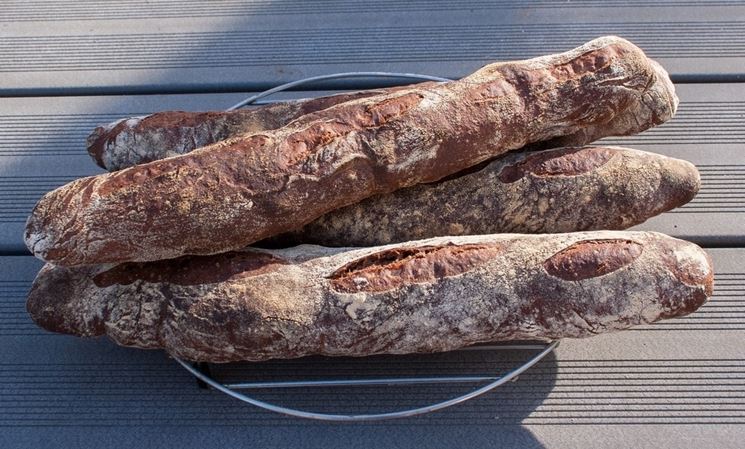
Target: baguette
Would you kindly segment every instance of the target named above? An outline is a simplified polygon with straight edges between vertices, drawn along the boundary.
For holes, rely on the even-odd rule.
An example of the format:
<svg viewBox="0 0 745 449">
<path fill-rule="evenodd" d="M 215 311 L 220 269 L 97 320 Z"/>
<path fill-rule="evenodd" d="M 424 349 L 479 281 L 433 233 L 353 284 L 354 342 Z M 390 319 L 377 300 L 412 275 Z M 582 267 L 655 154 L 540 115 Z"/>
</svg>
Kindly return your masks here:
<svg viewBox="0 0 745 449">
<path fill-rule="evenodd" d="M 393 89 L 347 93 L 305 100 L 290 101 L 231 111 L 188 112 L 184 111 L 167 111 L 155 113 L 147 116 L 126 118 L 96 128 L 87 139 L 87 150 L 97 165 L 109 171 L 117 171 L 128 167 L 190 152 L 198 148 L 244 134 L 279 128 L 306 114 L 325 109 L 334 105 L 348 101 L 395 91 Z"/>
<path fill-rule="evenodd" d="M 602 127 L 614 135 L 633 134 L 648 126 L 666 121 L 674 112 L 678 101 L 666 72 L 633 44 L 614 36 L 595 40 L 569 52 L 524 61 L 489 65 L 460 81 L 413 88 L 343 103 L 305 116 L 280 129 L 231 139 L 189 153 L 107 174 L 79 179 L 43 196 L 27 221 L 25 240 L 33 254 L 44 260 L 67 266 L 87 264 L 159 260 L 189 254 L 212 254 L 237 249 L 262 239 L 299 228 L 327 212 L 381 194 L 420 183 L 433 182 L 505 152 L 558 137 L 581 135 L 592 140 Z M 620 120 L 630 108 L 636 112 L 635 120 Z"/>
<path fill-rule="evenodd" d="M 307 245 L 276 251 L 250 249 L 212 256 L 188 256 L 169 261 L 69 268 L 47 264 L 36 277 L 26 306 L 36 324 L 51 331 L 87 337 L 107 335 L 120 345 L 142 348 L 165 348 L 169 353 L 189 360 L 219 362 L 299 357 L 309 355 L 358 356 L 446 351 L 481 342 L 523 339 L 581 338 L 687 314 L 697 309 L 712 294 L 712 266 L 707 254 L 696 245 L 656 233 L 600 231 L 590 233 L 446 237 L 365 249 L 336 249 Z"/>
<path fill-rule="evenodd" d="M 563 148 L 531 153 L 513 153 L 498 157 L 482 168 L 431 184 L 422 184 L 366 199 L 358 203 L 327 213 L 300 229 L 258 242 L 255 246 L 280 247 L 308 243 L 330 246 L 373 246 L 439 236 L 505 233 L 555 233 L 607 229 L 625 229 L 643 222 L 649 218 L 687 203 L 694 197 L 700 186 L 700 176 L 694 165 L 686 161 L 626 148 L 591 146 L 578 148 Z"/>
<path fill-rule="evenodd" d="M 199 148 L 248 133 L 253 133 L 280 128 L 306 114 L 322 110 L 349 101 L 393 92 L 412 87 L 413 85 L 340 94 L 302 100 L 296 100 L 231 111 L 190 112 L 186 111 L 164 111 L 145 116 L 124 118 L 108 124 L 96 127 L 87 140 L 87 150 L 97 165 L 112 172 L 133 166 L 191 152 Z M 526 150 L 539 150 L 557 147 L 581 145 L 600 138 L 612 136 L 614 128 L 610 126 L 589 127 L 586 134 L 582 129 L 572 135 L 555 137 L 547 141 L 532 143 Z M 658 122 L 643 123 L 642 120 L 660 120 L 654 117 L 630 107 L 618 115 L 615 120 L 637 122 L 637 132 L 655 126 Z M 420 88 L 433 84 L 428 82 L 415 85 Z M 642 109 L 647 107 L 640 103 L 633 106 Z"/>
</svg>

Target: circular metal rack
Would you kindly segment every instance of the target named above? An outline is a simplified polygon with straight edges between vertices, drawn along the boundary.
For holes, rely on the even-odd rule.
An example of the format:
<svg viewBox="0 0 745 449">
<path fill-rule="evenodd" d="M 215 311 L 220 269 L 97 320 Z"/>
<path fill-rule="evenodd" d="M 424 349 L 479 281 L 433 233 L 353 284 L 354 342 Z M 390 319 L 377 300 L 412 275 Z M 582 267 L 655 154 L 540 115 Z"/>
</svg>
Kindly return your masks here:
<svg viewBox="0 0 745 449">
<path fill-rule="evenodd" d="M 479 396 L 515 379 L 553 351 L 559 344 L 558 340 L 543 344 L 519 344 L 488 346 L 476 346 L 466 349 L 493 350 L 523 350 L 540 351 L 523 364 L 501 376 L 457 376 L 399 377 L 389 378 L 310 380 L 222 383 L 216 380 L 203 370 L 174 356 L 174 358 L 181 366 L 203 383 L 227 395 L 252 405 L 271 411 L 296 417 L 327 421 L 366 421 L 392 419 L 415 416 L 443 409 Z M 378 386 L 397 386 L 431 384 L 457 384 L 468 383 L 481 385 L 470 392 L 442 401 L 414 408 L 374 414 L 336 414 L 313 412 L 286 407 L 270 403 L 249 396 L 237 390 L 251 390 L 288 388 Z M 227 109 L 232 110 L 253 104 L 257 104 L 258 100 L 279 92 L 306 84 L 321 81 L 348 78 L 375 78 L 375 77 L 445 82 L 450 80 L 445 78 L 409 73 L 377 72 L 346 72 L 306 78 L 281 85 L 252 96 Z"/>
</svg>

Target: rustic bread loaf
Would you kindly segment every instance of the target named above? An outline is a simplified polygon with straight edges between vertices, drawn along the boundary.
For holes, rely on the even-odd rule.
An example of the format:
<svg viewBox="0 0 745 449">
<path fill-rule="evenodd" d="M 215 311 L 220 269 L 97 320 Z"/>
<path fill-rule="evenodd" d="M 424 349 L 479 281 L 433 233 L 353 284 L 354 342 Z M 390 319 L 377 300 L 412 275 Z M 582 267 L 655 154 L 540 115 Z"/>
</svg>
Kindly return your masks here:
<svg viewBox="0 0 745 449">
<path fill-rule="evenodd" d="M 372 246 L 439 236 L 504 233 L 553 233 L 607 229 L 625 229 L 643 222 L 649 218 L 687 203 L 694 197 L 700 186 L 700 177 L 695 167 L 688 162 L 651 153 L 619 147 L 588 146 L 564 148 L 528 153 L 511 153 L 497 158 L 482 168 L 434 183 L 417 185 L 388 194 L 371 197 L 360 202 L 325 214 L 297 231 L 279 235 L 257 243 L 257 246 L 280 247 L 308 243 L 330 246 Z"/>
<path fill-rule="evenodd" d="M 152 161 L 187 153 L 199 148 L 248 133 L 277 129 L 306 114 L 321 110 L 344 102 L 413 87 L 413 85 L 348 93 L 303 100 L 290 101 L 233 111 L 210 111 L 206 112 L 164 111 L 141 117 L 125 118 L 96 128 L 87 139 L 87 148 L 90 155 L 99 166 L 110 171 L 115 171 Z M 615 129 L 609 125 L 580 130 L 573 135 L 556 137 L 547 141 L 530 144 L 529 149 L 546 149 L 555 147 L 581 145 L 603 137 L 608 137 Z M 655 117 L 638 110 L 647 107 L 641 103 L 633 105 L 617 116 L 616 120 L 637 122 L 638 131 L 656 126 L 660 117 Z M 432 83 L 420 83 L 417 87 L 424 87 Z M 649 123 L 643 123 L 639 120 L 653 120 Z"/>
<path fill-rule="evenodd" d="M 193 152 L 107 174 L 80 179 L 45 195 L 33 210 L 26 227 L 26 245 L 39 258 L 63 265 L 156 260 L 191 254 L 212 254 L 232 250 L 271 236 L 299 228 L 323 214 L 374 195 L 440 179 L 508 151 L 561 136 L 626 135 L 667 120 L 675 111 L 677 100 L 667 74 L 634 45 L 615 36 L 597 39 L 569 52 L 522 61 L 489 65 L 460 81 L 413 88 L 343 103 L 305 116 L 280 129 L 227 140 Z M 635 111 L 634 117 L 627 117 L 629 108 Z"/>
<path fill-rule="evenodd" d="M 585 337 L 688 314 L 697 309 L 712 293 L 712 267 L 708 256 L 696 245 L 657 233 L 600 231 L 590 233 L 445 237 L 380 247 L 346 250 L 305 245 L 285 250 L 265 251 L 250 249 L 212 256 L 187 256 L 170 261 L 70 268 L 47 264 L 37 276 L 26 305 L 35 323 L 47 330 L 81 336 L 107 335 L 121 345 L 143 348 L 165 348 L 169 353 L 191 360 L 218 362 L 299 357 L 314 354 L 338 356 L 447 351 L 478 342 L 523 339 L 552 339 Z"/>
<path fill-rule="evenodd" d="M 303 115 L 330 107 L 337 104 L 382 93 L 392 92 L 396 89 L 355 92 L 304 100 L 283 102 L 232 111 L 187 112 L 183 111 L 164 111 L 141 117 L 134 117 L 122 119 L 107 125 L 97 127 L 87 139 L 87 150 L 96 163 L 111 172 L 132 166 L 186 153 L 201 147 L 244 134 L 279 128 Z"/>
</svg>

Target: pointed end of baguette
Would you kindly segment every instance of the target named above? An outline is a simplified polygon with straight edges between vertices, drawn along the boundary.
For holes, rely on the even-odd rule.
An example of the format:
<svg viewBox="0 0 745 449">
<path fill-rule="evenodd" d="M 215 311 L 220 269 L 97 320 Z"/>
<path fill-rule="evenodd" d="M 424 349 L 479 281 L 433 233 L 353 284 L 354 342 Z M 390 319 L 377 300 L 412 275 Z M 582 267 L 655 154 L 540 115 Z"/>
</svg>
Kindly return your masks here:
<svg viewBox="0 0 745 449">
<path fill-rule="evenodd" d="M 26 308 L 35 324 L 48 331 L 85 337 L 99 336 L 105 334 L 104 315 L 105 308 L 100 306 L 94 297 L 87 297 L 81 290 L 81 282 L 88 278 L 83 272 L 87 273 L 88 269 L 82 268 L 67 268 L 46 264 L 40 271 L 35 279 L 27 298 Z"/>
<path fill-rule="evenodd" d="M 652 107 L 652 117 L 655 119 L 654 124 L 659 125 L 671 119 L 675 114 L 679 105 L 679 99 L 677 96 L 674 85 L 667 71 L 657 62 L 650 59 L 649 62 L 654 72 L 655 79 L 647 90 L 646 95 L 653 100 L 651 102 L 645 101 L 645 105 Z"/>
<path fill-rule="evenodd" d="M 666 157 L 661 159 L 659 172 L 660 174 L 660 184 L 658 189 L 659 205 L 659 210 L 655 213 L 660 213 L 671 210 L 684 205 L 691 201 L 696 195 L 700 189 L 701 183 L 700 174 L 694 164 L 684 160 Z"/>
<path fill-rule="evenodd" d="M 43 232 L 36 209 L 40 206 L 37 205 L 27 219 L 25 227 L 24 238 L 25 245 L 32 255 L 42 260 L 46 260 L 46 255 L 49 244 L 49 237 Z"/>
<path fill-rule="evenodd" d="M 108 124 L 97 126 L 86 139 L 86 145 L 88 153 L 98 166 L 107 170 L 111 169 L 105 160 L 107 143 L 112 139 L 116 139 L 116 135 L 125 127 L 132 123 L 135 120 L 139 121 L 140 117 L 132 119 L 125 118 L 117 120 Z"/>
<path fill-rule="evenodd" d="M 673 289 L 662 292 L 662 305 L 665 312 L 660 319 L 684 316 L 694 312 L 709 300 L 713 293 L 714 275 L 714 269 L 711 257 L 704 250 L 694 243 L 669 237 L 669 248 L 663 254 L 662 261 L 674 277 L 676 281 L 686 286 L 689 290 L 684 295 L 682 290 Z"/>
</svg>

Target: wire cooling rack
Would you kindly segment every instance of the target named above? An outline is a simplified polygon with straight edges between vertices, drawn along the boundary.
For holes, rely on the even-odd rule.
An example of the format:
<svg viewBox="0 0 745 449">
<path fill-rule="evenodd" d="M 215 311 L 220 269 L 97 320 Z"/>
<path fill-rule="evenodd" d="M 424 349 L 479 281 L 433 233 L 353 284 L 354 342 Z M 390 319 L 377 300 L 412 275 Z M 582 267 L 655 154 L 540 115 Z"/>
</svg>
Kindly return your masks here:
<svg viewBox="0 0 745 449">
<path fill-rule="evenodd" d="M 429 413 L 455 405 L 484 394 L 517 378 L 554 350 L 559 344 L 559 340 L 543 344 L 530 343 L 487 345 L 480 345 L 462 349 L 461 351 L 500 351 L 513 350 L 538 352 L 524 363 L 501 376 L 488 376 L 468 375 L 450 376 L 440 375 L 436 376 L 392 377 L 353 379 L 340 378 L 317 380 L 253 381 L 223 383 L 213 378 L 209 365 L 193 365 L 178 358 L 173 357 L 182 367 L 206 385 L 236 399 L 270 411 L 296 417 L 327 421 L 362 421 L 383 420 L 408 417 Z M 347 414 L 314 412 L 274 404 L 244 394 L 240 390 L 294 390 L 303 388 L 336 387 L 382 387 L 424 385 L 446 385 L 467 384 L 477 385 L 470 392 L 445 400 L 418 407 L 372 414 Z M 315 82 L 336 79 L 361 78 L 389 78 L 444 82 L 451 80 L 445 78 L 409 73 L 377 72 L 346 72 L 312 77 L 290 82 L 249 97 L 226 110 L 233 110 L 253 104 L 259 104 L 259 100 L 292 88 Z"/>
</svg>

